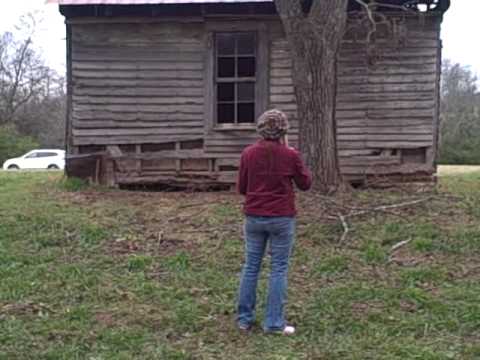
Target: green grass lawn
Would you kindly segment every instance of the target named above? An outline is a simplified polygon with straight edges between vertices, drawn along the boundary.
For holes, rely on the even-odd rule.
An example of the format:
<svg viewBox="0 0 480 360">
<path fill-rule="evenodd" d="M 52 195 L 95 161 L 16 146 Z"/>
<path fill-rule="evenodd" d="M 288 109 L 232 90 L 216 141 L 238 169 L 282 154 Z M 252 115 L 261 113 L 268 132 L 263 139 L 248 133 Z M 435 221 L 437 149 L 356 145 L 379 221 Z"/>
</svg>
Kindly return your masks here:
<svg viewBox="0 0 480 360">
<path fill-rule="evenodd" d="M 87 188 L 77 181 L 65 181 L 59 173 L 4 173 L 0 174 L 0 359 L 282 359 L 480 359 L 480 173 L 442 177 L 437 188 L 404 186 L 387 190 L 356 191 L 339 199 L 336 206 L 365 208 L 429 197 L 430 201 L 411 207 L 369 214 L 348 220 L 351 230 L 344 242 L 339 244 L 343 231 L 328 200 L 311 196 L 301 196 L 298 235 L 289 281 L 288 317 L 298 328 L 298 335 L 289 338 L 263 335 L 259 325 L 250 336 L 238 333 L 234 324 L 235 299 L 243 256 L 241 225 L 240 197 L 227 193 L 148 193 Z M 259 323 L 265 298 L 267 274 L 265 270 L 260 282 Z M 408 244 L 392 252 L 392 246 L 406 240 Z"/>
</svg>

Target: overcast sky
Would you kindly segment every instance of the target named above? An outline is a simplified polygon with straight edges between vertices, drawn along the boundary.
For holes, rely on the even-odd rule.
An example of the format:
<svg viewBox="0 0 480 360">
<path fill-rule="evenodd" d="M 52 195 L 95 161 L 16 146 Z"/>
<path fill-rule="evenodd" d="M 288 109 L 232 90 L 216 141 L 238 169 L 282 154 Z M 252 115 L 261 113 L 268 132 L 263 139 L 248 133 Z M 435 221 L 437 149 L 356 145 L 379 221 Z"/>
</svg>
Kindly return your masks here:
<svg viewBox="0 0 480 360">
<path fill-rule="evenodd" d="M 0 13 L 0 32 L 13 29 L 20 16 L 28 12 L 37 12 L 44 20 L 40 26 L 35 41 L 36 45 L 42 52 L 48 64 L 60 72 L 64 72 L 65 60 L 65 35 L 64 20 L 58 11 L 58 6 L 53 4 L 45 4 L 46 0 L 10 0 L 5 2 Z M 452 6 L 445 16 L 442 32 L 442 37 L 444 41 L 444 50 L 443 57 L 465 65 L 469 65 L 474 72 L 480 75 L 480 48 L 478 38 L 480 31 L 480 22 L 478 18 L 480 11 L 480 0 L 452 0 Z"/>
</svg>

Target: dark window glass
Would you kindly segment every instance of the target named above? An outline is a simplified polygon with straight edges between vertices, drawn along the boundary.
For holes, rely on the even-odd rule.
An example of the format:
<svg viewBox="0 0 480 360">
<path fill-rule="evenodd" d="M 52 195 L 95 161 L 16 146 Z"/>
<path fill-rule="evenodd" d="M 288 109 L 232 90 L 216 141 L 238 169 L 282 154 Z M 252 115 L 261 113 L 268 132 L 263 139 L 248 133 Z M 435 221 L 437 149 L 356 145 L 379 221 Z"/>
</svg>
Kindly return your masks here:
<svg viewBox="0 0 480 360">
<path fill-rule="evenodd" d="M 235 51 L 235 34 L 218 34 L 217 37 L 217 50 L 218 54 L 223 55 L 234 55 Z"/>
<path fill-rule="evenodd" d="M 48 152 L 40 152 L 42 153 L 38 153 L 37 157 L 53 157 L 58 155 L 56 153 Z"/>
<path fill-rule="evenodd" d="M 237 54 L 240 55 L 254 55 L 255 53 L 255 35 L 253 34 L 245 33 L 243 34 L 238 34 L 237 37 Z"/>
<path fill-rule="evenodd" d="M 223 102 L 223 101 L 234 102 L 235 100 L 235 83 L 219 83 L 217 87 L 217 100 Z"/>
<path fill-rule="evenodd" d="M 216 35 L 216 85 L 216 119 L 218 124 L 255 123 L 256 54 L 256 37 L 254 33 L 240 32 L 238 33 L 224 33 Z"/>
<path fill-rule="evenodd" d="M 255 104 L 253 103 L 242 103 L 237 105 L 238 107 L 238 123 L 254 123 L 255 121 Z"/>
<path fill-rule="evenodd" d="M 229 77 L 235 77 L 235 58 L 219 58 L 218 61 L 218 77 L 222 78 Z"/>
<path fill-rule="evenodd" d="M 254 57 L 242 57 L 237 60 L 238 64 L 237 75 L 239 77 L 254 77 L 256 72 L 256 62 Z"/>
<path fill-rule="evenodd" d="M 218 104 L 218 111 L 217 120 L 219 124 L 232 123 L 236 122 L 235 121 L 235 104 L 231 103 L 233 104 Z"/>
<path fill-rule="evenodd" d="M 33 153 L 29 155 L 25 158 L 30 158 L 28 159 L 33 158 L 37 158 L 38 157 L 38 153 Z"/>
<path fill-rule="evenodd" d="M 255 83 L 251 82 L 246 82 L 248 83 L 238 83 L 238 91 L 237 89 L 238 94 L 237 99 L 238 97 L 238 101 L 242 101 L 253 102 L 255 98 Z"/>
</svg>

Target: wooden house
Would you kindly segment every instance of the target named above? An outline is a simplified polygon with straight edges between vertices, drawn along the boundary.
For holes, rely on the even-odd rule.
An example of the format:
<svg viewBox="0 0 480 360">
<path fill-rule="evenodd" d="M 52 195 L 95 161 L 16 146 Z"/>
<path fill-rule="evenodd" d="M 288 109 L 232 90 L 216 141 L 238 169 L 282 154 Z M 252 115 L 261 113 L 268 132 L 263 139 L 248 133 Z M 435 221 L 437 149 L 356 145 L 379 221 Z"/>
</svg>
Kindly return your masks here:
<svg viewBox="0 0 480 360">
<path fill-rule="evenodd" d="M 230 184 L 234 182 L 241 150 L 256 140 L 255 120 L 265 109 L 278 108 L 288 113 L 293 126 L 289 139 L 295 144 L 298 136 L 294 90 L 292 83 L 290 54 L 281 23 L 272 0 L 55 0 L 66 19 L 68 58 L 67 174 L 115 185 L 132 184 Z M 435 173 L 439 123 L 439 86 L 441 66 L 440 28 L 444 11 L 449 7 L 449 0 L 383 0 L 391 4 L 404 5 L 430 4 L 433 9 L 425 12 L 388 9 L 384 12 L 390 26 L 378 31 L 374 46 L 365 42 L 366 31 L 353 26 L 346 34 L 338 60 L 337 132 L 341 171 L 348 179 L 360 181 L 370 177 L 390 175 L 431 175 Z M 354 0 L 348 7 L 350 11 L 361 10 Z"/>
</svg>

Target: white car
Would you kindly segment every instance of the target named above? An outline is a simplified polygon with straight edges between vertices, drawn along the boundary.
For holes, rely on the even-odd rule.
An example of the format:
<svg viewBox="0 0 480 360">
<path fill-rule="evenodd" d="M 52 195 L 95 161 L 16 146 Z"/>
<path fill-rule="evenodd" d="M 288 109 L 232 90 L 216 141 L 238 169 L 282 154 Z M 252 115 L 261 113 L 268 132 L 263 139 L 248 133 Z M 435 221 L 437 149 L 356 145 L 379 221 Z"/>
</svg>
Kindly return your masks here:
<svg viewBox="0 0 480 360">
<path fill-rule="evenodd" d="M 33 150 L 29 152 L 24 155 L 17 158 L 8 159 L 3 165 L 4 170 L 33 169 L 64 169 L 65 165 L 65 150 L 49 149 L 45 149 L 43 150 Z"/>
</svg>

